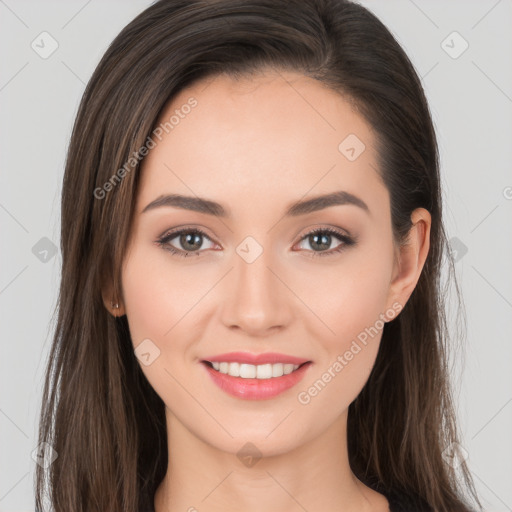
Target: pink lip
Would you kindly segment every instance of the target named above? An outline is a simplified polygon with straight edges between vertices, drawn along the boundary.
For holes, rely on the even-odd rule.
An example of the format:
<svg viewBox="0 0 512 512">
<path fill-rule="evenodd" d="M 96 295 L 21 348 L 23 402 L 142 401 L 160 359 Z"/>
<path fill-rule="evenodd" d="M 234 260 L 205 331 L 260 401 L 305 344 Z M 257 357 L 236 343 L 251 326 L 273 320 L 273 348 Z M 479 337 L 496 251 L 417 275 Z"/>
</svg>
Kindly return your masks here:
<svg viewBox="0 0 512 512">
<path fill-rule="evenodd" d="M 290 374 L 268 379 L 244 378 L 231 376 L 227 374 L 220 373 L 204 362 L 202 362 L 202 366 L 206 369 L 210 377 L 217 386 L 225 392 L 234 397 L 252 400 L 259 400 L 270 399 L 291 388 L 301 381 L 308 369 L 312 363 L 308 362 L 304 364 Z"/>
<path fill-rule="evenodd" d="M 203 360 L 211 362 L 236 362 L 255 365 L 270 364 L 276 364 L 278 363 L 299 365 L 309 361 L 305 359 L 283 354 L 268 352 L 270 353 L 253 354 L 246 352 L 232 352 L 209 357 L 207 357 Z"/>
</svg>

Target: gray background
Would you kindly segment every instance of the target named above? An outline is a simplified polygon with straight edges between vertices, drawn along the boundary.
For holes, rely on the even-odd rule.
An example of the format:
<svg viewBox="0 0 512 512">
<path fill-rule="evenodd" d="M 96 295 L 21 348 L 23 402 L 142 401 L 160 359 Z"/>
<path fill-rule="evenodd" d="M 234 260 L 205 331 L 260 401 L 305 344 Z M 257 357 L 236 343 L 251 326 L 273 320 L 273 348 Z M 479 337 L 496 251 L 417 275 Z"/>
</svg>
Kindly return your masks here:
<svg viewBox="0 0 512 512">
<path fill-rule="evenodd" d="M 422 77 L 437 131 L 441 154 L 447 232 L 458 258 L 457 269 L 467 312 L 467 337 L 465 355 L 454 360 L 454 386 L 464 450 L 486 511 L 512 511 L 512 281 L 511 277 L 512 225 L 512 1 L 365 0 L 361 3 L 371 9 L 387 25 L 405 49 Z M 0 0 L 0 72 L 1 146 L 0 211 L 2 254 L 0 269 L 1 342 L 0 371 L 0 512 L 33 510 L 33 477 L 35 462 L 30 455 L 36 447 L 39 409 L 44 370 L 52 333 L 51 316 L 56 303 L 61 260 L 59 251 L 52 255 L 52 247 L 59 246 L 59 201 L 65 154 L 77 106 L 87 80 L 113 37 L 136 15 L 151 3 L 147 0 L 113 1 L 85 0 L 64 2 Z M 46 30 L 59 45 L 54 54 L 42 59 L 40 52 L 51 50 L 51 38 L 39 35 Z"/>
</svg>

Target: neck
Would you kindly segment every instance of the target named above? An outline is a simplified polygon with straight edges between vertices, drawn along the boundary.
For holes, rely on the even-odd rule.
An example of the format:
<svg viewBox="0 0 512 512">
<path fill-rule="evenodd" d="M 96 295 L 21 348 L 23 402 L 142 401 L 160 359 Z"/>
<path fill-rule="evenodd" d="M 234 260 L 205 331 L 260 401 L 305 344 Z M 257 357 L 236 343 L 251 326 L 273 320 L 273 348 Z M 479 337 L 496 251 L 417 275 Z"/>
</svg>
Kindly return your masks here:
<svg viewBox="0 0 512 512">
<path fill-rule="evenodd" d="M 388 511 L 388 505 L 385 497 L 362 484 L 351 471 L 348 458 L 346 434 L 347 412 L 340 417 L 321 435 L 285 453 L 251 458 L 251 449 L 246 447 L 230 453 L 205 443 L 191 432 L 167 409 L 167 428 L 169 457 L 168 470 L 155 495 L 155 512 L 199 511 L 226 512 L 243 510 L 247 512 L 279 512 L 283 510 L 306 510 L 310 512 L 330 510 L 357 511 Z M 240 448 L 246 444 L 244 439 Z"/>
</svg>

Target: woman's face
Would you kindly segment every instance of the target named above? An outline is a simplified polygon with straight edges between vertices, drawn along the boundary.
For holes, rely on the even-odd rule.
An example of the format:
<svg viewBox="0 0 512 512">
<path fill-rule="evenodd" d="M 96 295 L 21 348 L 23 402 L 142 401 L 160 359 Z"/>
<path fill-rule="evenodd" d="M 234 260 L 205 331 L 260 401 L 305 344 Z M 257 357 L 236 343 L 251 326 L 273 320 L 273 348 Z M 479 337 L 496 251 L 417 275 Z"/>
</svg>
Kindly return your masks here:
<svg viewBox="0 0 512 512">
<path fill-rule="evenodd" d="M 389 193 L 376 172 L 378 166 L 372 131 L 346 100 L 317 82 L 296 73 L 270 73 L 237 82 L 225 75 L 197 83 L 177 95 L 159 120 L 168 126 L 157 131 L 143 165 L 131 240 L 122 271 L 122 302 L 142 370 L 167 407 L 168 418 L 210 445 L 235 454 L 248 441 L 266 455 L 284 453 L 320 435 L 341 418 L 363 387 L 375 361 L 385 320 L 391 320 L 402 307 L 391 286 L 395 271 L 395 250 L 392 239 Z M 242 363 L 217 365 L 220 371 L 241 371 L 248 378 L 226 375 L 204 361 Z M 295 362 L 309 362 L 289 375 L 277 376 Z M 281 353 L 281 359 L 250 359 L 254 355 Z M 189 197 L 173 202 L 165 197 L 172 195 Z M 334 194 L 330 201 L 313 199 Z M 185 228 L 188 234 L 170 234 Z"/>
</svg>

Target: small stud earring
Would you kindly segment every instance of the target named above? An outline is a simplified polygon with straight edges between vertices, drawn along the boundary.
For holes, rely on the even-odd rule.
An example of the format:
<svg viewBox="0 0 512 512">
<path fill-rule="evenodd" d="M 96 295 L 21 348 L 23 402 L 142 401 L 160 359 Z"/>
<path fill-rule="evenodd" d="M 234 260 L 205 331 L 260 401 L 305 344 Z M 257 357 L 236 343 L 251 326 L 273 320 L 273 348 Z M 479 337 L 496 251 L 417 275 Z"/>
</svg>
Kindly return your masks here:
<svg viewBox="0 0 512 512">
<path fill-rule="evenodd" d="M 119 308 L 119 304 L 117 303 L 113 304 L 115 303 L 112 301 L 111 302 L 111 307 L 115 309 L 118 309 Z"/>
</svg>

